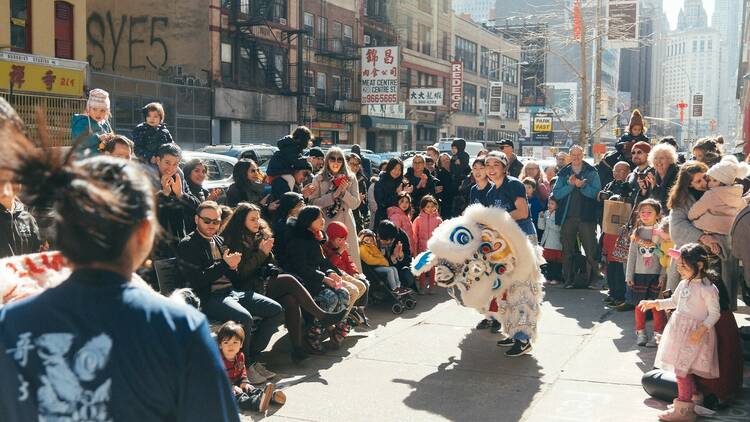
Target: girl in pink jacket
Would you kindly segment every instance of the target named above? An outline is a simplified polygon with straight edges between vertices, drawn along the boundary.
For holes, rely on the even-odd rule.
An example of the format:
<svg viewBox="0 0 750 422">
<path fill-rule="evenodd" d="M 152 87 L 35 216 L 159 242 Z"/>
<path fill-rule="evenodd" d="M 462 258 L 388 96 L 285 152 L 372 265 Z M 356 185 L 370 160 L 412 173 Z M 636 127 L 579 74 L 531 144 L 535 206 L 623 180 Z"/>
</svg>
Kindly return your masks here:
<svg viewBox="0 0 750 422">
<path fill-rule="evenodd" d="M 725 235 L 729 234 L 735 218 L 746 205 L 746 201 L 743 198 L 743 186 L 735 183 L 736 179 L 742 179 L 747 176 L 750 168 L 746 163 L 739 163 L 736 157 L 732 155 L 723 156 L 721 161 L 710 168 L 706 174 L 709 189 L 689 210 L 688 217 L 697 228 L 709 233 L 715 233 Z"/>
<path fill-rule="evenodd" d="M 408 192 L 405 191 L 398 194 L 398 205 L 389 207 L 387 210 L 388 219 L 393 222 L 396 226 L 404 231 L 409 239 L 410 252 L 416 250 L 416 245 L 413 231 L 411 218 L 412 212 L 412 202 L 411 197 Z"/>
<path fill-rule="evenodd" d="M 427 250 L 427 243 L 434 231 L 442 222 L 439 212 L 439 205 L 437 200 L 431 195 L 425 195 L 420 202 L 420 206 L 421 212 L 416 218 L 413 223 L 413 234 L 416 244 L 414 256 Z M 420 278 L 420 286 L 422 290 L 426 287 L 433 288 L 435 284 L 434 275 L 434 270 L 424 274 Z"/>
</svg>

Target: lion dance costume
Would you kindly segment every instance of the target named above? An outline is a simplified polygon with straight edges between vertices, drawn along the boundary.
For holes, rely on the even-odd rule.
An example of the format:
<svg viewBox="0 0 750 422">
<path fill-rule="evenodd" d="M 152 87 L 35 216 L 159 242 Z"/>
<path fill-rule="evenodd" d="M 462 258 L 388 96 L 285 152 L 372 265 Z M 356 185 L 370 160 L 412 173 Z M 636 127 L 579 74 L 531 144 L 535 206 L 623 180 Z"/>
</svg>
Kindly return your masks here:
<svg viewBox="0 0 750 422">
<path fill-rule="evenodd" d="M 490 315 L 501 322 L 504 333 L 510 337 L 521 336 L 531 340 L 535 340 L 543 295 L 542 286 L 544 279 L 540 268 L 545 262 L 541 254 L 541 248 L 531 242 L 505 210 L 476 204 L 467 208 L 463 215 L 446 221 L 435 230 L 427 245 L 427 250 L 415 257 L 412 263 L 412 272 L 417 276 L 434 269 L 436 282 L 439 286 L 448 288 L 451 295 L 459 304 L 476 309 L 485 315 Z M 498 306 L 490 306 L 495 300 Z"/>
</svg>

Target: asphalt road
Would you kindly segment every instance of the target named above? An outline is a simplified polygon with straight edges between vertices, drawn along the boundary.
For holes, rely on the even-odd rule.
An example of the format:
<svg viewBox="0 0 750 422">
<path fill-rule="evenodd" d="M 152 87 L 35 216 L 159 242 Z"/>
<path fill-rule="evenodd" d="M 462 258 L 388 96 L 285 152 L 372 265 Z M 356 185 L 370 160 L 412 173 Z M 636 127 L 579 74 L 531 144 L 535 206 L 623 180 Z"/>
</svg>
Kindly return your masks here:
<svg viewBox="0 0 750 422">
<path fill-rule="evenodd" d="M 285 332 L 279 332 L 264 359 L 269 369 L 279 373 L 276 383 L 287 393 L 288 401 L 283 407 L 273 406 L 266 415 L 247 413 L 242 416 L 245 421 L 467 421 L 653 421 L 666 404 L 650 398 L 640 386 L 641 374 L 651 369 L 657 349 L 636 347 L 633 314 L 610 311 L 603 304 L 603 293 L 595 290 L 568 290 L 552 287 L 547 291 L 537 340 L 531 355 L 507 359 L 495 343 L 501 336 L 473 329 L 480 317 L 475 311 L 456 305 L 442 289 L 434 296 L 420 296 L 417 308 L 396 318 L 386 306 L 375 306 L 370 311 L 372 327 L 368 330 L 356 330 L 346 339 L 342 348 L 321 357 L 312 357 L 299 366 L 290 362 Z M 743 400 L 710 420 L 750 422 L 750 369 L 746 364 Z M 750 308 L 743 306 L 736 315 L 740 325 L 750 325 Z"/>
</svg>

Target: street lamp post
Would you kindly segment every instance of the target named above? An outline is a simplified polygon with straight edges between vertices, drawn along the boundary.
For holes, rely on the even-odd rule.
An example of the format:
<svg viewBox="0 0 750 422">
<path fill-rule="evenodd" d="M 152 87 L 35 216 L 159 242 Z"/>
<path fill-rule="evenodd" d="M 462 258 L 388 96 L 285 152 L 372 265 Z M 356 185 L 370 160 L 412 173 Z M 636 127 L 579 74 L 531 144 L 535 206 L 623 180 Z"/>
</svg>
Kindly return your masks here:
<svg viewBox="0 0 750 422">
<path fill-rule="evenodd" d="M 520 66 L 530 64 L 527 62 L 519 62 L 513 65 L 506 65 L 500 64 L 500 67 L 490 70 L 487 75 L 487 93 L 486 95 L 483 113 L 484 127 L 483 139 L 485 143 L 488 142 L 488 128 L 489 124 L 488 117 L 488 111 L 490 99 L 492 81 L 491 79 L 492 75 L 505 69 L 513 66 L 517 66 L 517 73 L 520 73 Z M 502 97 L 501 102 L 502 104 Z M 504 90 L 504 84 L 503 87 Z"/>
<path fill-rule="evenodd" d="M 686 77 L 688 83 L 689 97 L 688 99 L 689 103 L 687 104 L 692 104 L 693 98 L 693 92 L 692 85 L 689 74 L 683 66 L 679 65 L 675 65 L 674 67 L 682 71 Z M 687 134 L 685 142 L 689 142 L 690 138 L 690 134 L 692 118 L 692 111 L 693 113 L 692 106 L 688 112 L 688 117 Z"/>
</svg>

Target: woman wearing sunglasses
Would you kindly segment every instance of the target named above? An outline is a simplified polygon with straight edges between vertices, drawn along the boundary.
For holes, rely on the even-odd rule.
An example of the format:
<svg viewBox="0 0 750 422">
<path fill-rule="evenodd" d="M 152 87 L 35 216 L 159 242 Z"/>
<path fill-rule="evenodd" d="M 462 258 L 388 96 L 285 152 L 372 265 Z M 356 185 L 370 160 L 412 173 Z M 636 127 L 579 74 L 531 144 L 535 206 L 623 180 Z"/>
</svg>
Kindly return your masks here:
<svg viewBox="0 0 750 422">
<path fill-rule="evenodd" d="M 356 225 L 353 213 L 361 204 L 358 185 L 355 174 L 348 167 L 341 149 L 334 147 L 327 151 L 323 168 L 314 178 L 312 183 L 315 188 L 314 192 L 309 198 L 309 203 L 322 209 L 326 223 L 326 228 L 333 220 L 343 223 L 348 228 L 347 248 L 349 255 L 361 273 L 361 264 L 358 245 Z"/>
<path fill-rule="evenodd" d="M 227 192 L 227 204 L 231 207 L 235 207 L 241 202 L 246 202 L 258 205 L 265 205 L 266 200 L 264 193 L 267 189 L 264 181 L 265 177 L 257 164 L 251 158 L 242 158 L 234 165 L 233 176 L 234 182 L 229 188 Z"/>
</svg>

